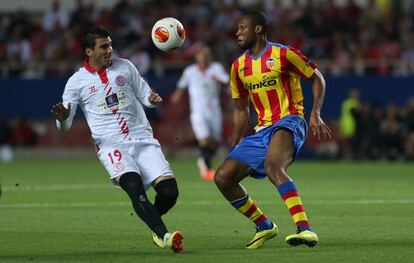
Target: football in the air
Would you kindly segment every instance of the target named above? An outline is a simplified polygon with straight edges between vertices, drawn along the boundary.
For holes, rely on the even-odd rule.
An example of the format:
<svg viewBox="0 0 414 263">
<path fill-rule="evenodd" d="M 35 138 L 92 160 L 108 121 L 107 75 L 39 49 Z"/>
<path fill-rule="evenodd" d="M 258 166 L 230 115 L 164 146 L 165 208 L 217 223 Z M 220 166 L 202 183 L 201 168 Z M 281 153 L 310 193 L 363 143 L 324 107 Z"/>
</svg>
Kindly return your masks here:
<svg viewBox="0 0 414 263">
<path fill-rule="evenodd" d="M 174 18 L 170 17 L 166 17 L 159 20 L 155 23 L 152 29 L 151 36 L 153 42 L 157 48 L 163 51 L 167 51 L 181 47 L 184 42 L 185 38 L 185 30 L 181 22 Z"/>
</svg>

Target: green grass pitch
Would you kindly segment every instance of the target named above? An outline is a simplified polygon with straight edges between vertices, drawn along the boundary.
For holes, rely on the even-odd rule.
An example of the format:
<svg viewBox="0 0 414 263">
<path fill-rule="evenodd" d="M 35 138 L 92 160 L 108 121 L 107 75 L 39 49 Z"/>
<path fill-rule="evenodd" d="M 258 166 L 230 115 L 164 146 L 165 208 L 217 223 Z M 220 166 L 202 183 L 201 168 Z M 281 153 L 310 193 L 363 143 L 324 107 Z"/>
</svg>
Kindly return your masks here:
<svg viewBox="0 0 414 263">
<path fill-rule="evenodd" d="M 213 262 L 414 262 L 414 163 L 373 163 L 297 162 L 288 171 L 298 186 L 310 222 L 319 236 L 321 242 L 314 248 L 288 246 L 284 241 L 285 236 L 294 232 L 295 228 L 287 209 L 274 188 L 267 180 L 246 179 L 243 184 L 262 209 L 279 227 L 279 235 L 265 244 L 261 249 L 252 251 L 243 249 L 254 233 L 254 225 L 229 205 L 217 190 L 213 182 L 201 181 L 194 160 L 175 160 L 171 162 L 179 184 L 180 196 L 177 205 L 164 219 L 169 229 L 183 231 L 186 252 L 174 255 L 169 249 L 158 249 L 152 243 L 150 231 L 134 214 L 126 194 L 111 185 L 106 172 L 97 159 L 89 160 L 22 160 L 7 164 L 0 163 L 0 180 L 3 189 L 0 201 L 0 262 Z M 155 193 L 150 189 L 149 195 L 152 199 Z"/>
</svg>

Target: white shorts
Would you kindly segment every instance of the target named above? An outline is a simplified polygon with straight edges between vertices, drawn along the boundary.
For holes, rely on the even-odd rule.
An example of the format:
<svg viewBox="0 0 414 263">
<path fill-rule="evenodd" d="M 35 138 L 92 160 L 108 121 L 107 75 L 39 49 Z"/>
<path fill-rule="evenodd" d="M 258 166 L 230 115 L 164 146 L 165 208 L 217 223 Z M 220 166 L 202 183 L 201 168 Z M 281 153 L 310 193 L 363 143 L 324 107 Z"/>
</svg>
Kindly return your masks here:
<svg viewBox="0 0 414 263">
<path fill-rule="evenodd" d="M 117 177 L 128 172 L 137 172 L 141 177 L 146 190 L 150 187 L 152 182 L 160 176 L 173 176 L 173 173 L 169 164 L 165 158 L 158 141 L 154 138 L 147 138 L 143 139 L 137 139 L 120 144 L 107 145 L 103 145 L 96 154 L 108 172 L 112 181 L 116 184 L 114 180 Z"/>
<path fill-rule="evenodd" d="M 221 141 L 222 133 L 222 116 L 221 111 L 219 108 L 218 110 L 214 110 L 210 112 L 198 113 L 197 112 L 191 113 L 190 120 L 191 118 L 191 123 L 194 134 L 197 140 L 205 139 L 210 138 L 215 140 L 219 142 Z"/>
</svg>

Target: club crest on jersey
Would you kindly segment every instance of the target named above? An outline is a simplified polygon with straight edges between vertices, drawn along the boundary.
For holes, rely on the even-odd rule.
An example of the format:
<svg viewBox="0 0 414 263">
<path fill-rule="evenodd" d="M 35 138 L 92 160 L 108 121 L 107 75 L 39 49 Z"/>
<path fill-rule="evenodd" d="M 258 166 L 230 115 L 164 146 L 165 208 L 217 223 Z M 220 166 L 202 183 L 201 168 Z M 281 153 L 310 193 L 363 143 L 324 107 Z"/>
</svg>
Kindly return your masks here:
<svg viewBox="0 0 414 263">
<path fill-rule="evenodd" d="M 125 169 L 125 165 L 123 163 L 119 162 L 118 162 L 114 164 L 114 168 L 115 172 L 120 172 L 124 170 Z"/>
<path fill-rule="evenodd" d="M 265 63 L 268 69 L 270 69 L 270 70 L 274 68 L 275 64 L 275 62 L 273 58 L 269 58 L 265 61 L 267 62 Z"/>
<path fill-rule="evenodd" d="M 115 83 L 119 86 L 124 86 L 126 81 L 125 77 L 121 75 L 118 75 L 115 80 Z"/>
</svg>

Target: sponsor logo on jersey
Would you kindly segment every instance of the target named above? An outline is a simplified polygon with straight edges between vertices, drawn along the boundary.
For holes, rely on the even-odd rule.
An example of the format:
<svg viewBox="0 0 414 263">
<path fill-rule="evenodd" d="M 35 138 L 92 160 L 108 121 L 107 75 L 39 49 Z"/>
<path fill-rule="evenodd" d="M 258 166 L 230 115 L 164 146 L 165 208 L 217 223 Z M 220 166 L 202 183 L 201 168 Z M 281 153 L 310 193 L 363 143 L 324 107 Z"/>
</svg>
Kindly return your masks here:
<svg viewBox="0 0 414 263">
<path fill-rule="evenodd" d="M 105 98 L 106 103 L 107 107 L 112 108 L 110 107 L 117 106 L 119 103 L 118 97 L 116 93 L 114 93 L 106 97 Z"/>
<path fill-rule="evenodd" d="M 126 81 L 125 77 L 121 75 L 118 75 L 115 80 L 115 83 L 119 86 L 124 86 Z"/>
<path fill-rule="evenodd" d="M 274 76 L 264 76 L 262 80 L 263 81 L 261 81 L 257 83 L 245 83 L 245 88 L 251 91 L 252 90 L 269 87 L 275 86 L 277 83 L 276 77 Z"/>
</svg>

